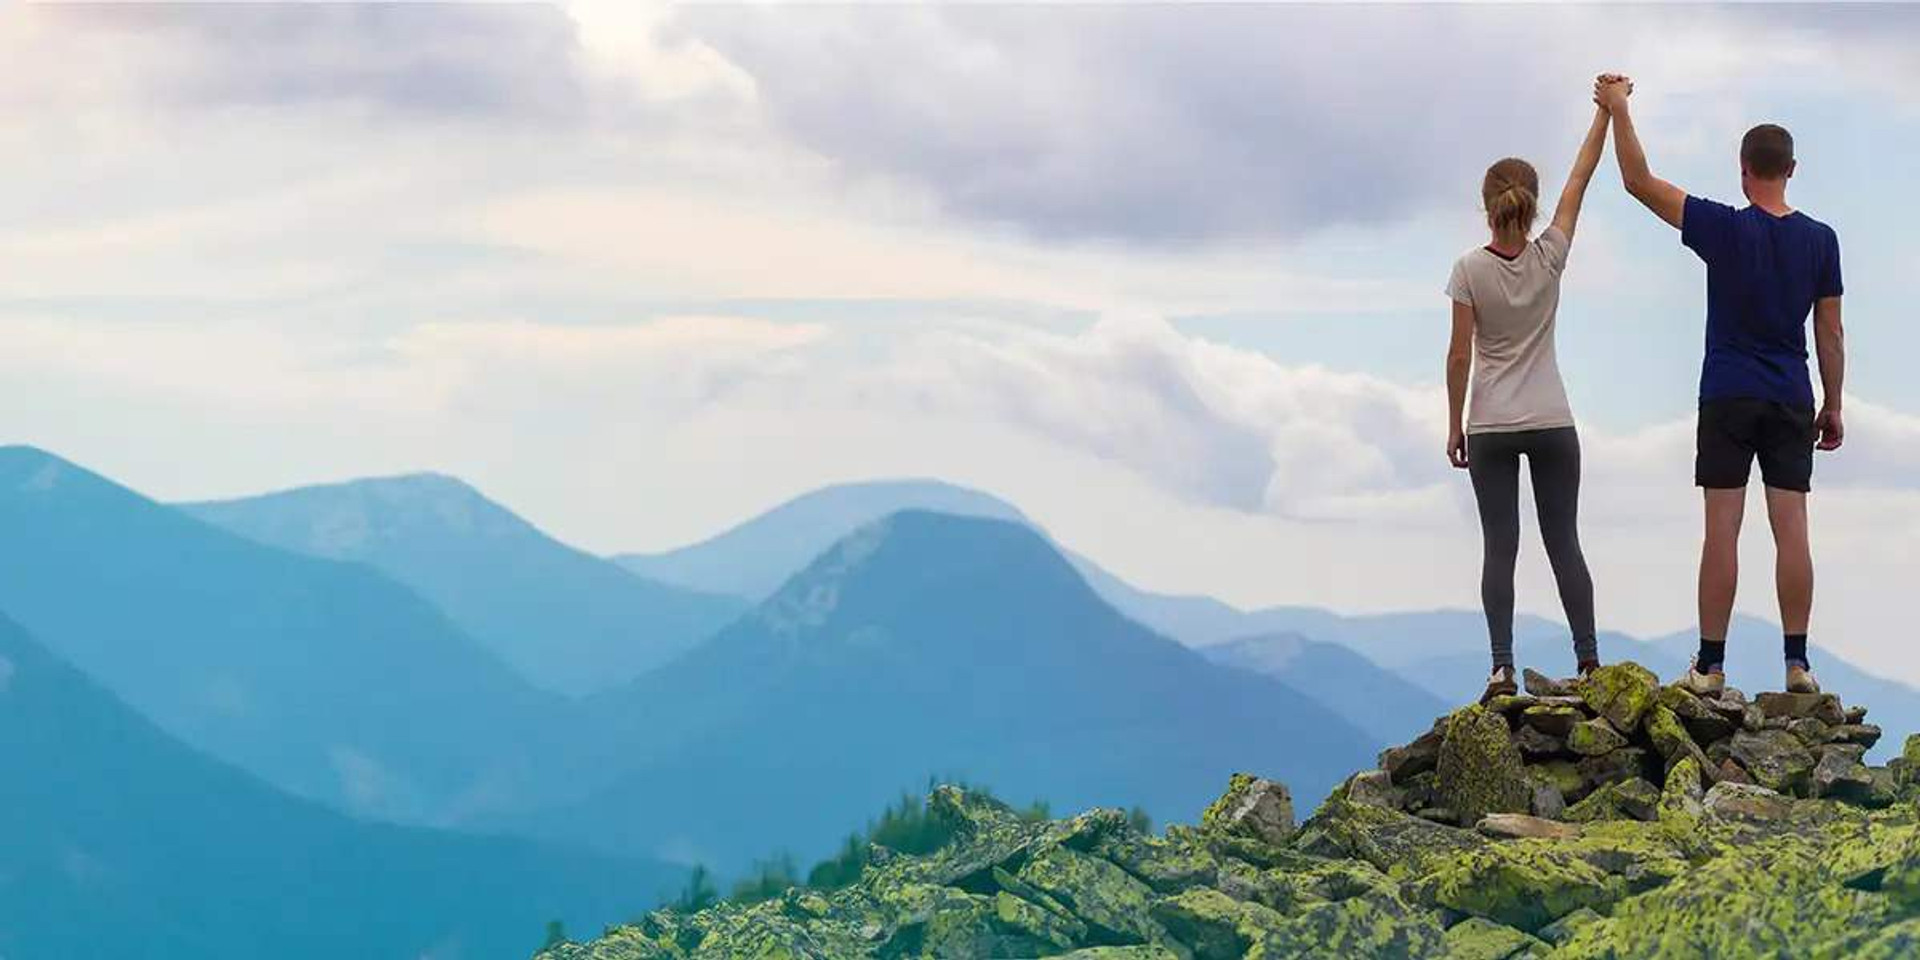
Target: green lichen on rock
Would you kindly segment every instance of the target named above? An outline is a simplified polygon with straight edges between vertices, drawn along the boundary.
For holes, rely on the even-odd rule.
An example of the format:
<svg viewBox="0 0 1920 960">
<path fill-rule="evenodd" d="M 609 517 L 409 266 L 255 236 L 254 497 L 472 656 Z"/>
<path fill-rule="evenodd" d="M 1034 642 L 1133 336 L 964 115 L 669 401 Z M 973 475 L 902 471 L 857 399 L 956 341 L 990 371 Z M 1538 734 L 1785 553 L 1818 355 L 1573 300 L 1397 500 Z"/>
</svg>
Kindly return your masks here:
<svg viewBox="0 0 1920 960">
<path fill-rule="evenodd" d="M 758 904 L 724 902 L 697 912 L 658 911 L 586 944 L 557 944 L 540 960 L 905 960 L 909 958 L 1067 957 L 1076 960 L 1207 960 L 1301 958 L 1891 958 L 1920 956 L 1920 735 L 1887 767 L 1865 765 L 1865 713 L 1826 696 L 1762 695 L 1763 710 L 1734 691 L 1709 699 L 1652 685 L 1644 670 L 1621 664 L 1574 686 L 1574 697 L 1536 677 L 1529 696 L 1457 711 L 1411 744 L 1382 753 L 1379 770 L 1350 779 L 1296 829 L 1289 796 L 1278 782 L 1237 774 L 1198 824 L 1149 835 L 1116 809 L 1033 823 L 988 797 L 942 786 L 927 804 L 954 836 L 933 853 L 876 860 L 842 890 L 798 889 Z M 1566 720 L 1567 753 L 1523 755 L 1517 742 L 1544 744 Z M 1536 819 L 1555 797 L 1575 801 L 1547 820 Z"/>
<path fill-rule="evenodd" d="M 1650 671 L 1629 661 L 1600 667 L 1577 685 L 1577 690 L 1590 707 L 1620 730 L 1633 730 L 1643 714 L 1656 701 L 1660 685 L 1658 678 Z"/>
<path fill-rule="evenodd" d="M 1499 715 L 1474 705 L 1455 712 L 1447 721 L 1437 763 L 1436 795 L 1441 803 L 1457 815 L 1461 823 L 1471 825 L 1489 813 L 1523 813 L 1529 811 L 1530 793 L 1519 750 L 1513 743 L 1507 723 Z"/>
<path fill-rule="evenodd" d="M 1532 947 L 1547 947 L 1544 942 L 1522 931 L 1476 917 L 1471 917 L 1448 929 L 1443 939 L 1445 955 L 1449 960 L 1504 960 Z"/>
</svg>

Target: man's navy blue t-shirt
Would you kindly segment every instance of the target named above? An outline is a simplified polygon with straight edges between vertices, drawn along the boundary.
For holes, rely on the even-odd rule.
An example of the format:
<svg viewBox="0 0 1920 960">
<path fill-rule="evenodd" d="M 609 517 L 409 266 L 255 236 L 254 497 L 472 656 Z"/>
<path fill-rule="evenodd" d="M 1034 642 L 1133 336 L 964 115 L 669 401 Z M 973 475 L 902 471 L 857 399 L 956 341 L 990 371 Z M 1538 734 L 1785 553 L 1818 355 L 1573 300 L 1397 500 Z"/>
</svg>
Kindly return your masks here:
<svg viewBox="0 0 1920 960">
<path fill-rule="evenodd" d="M 1682 242 L 1704 261 L 1708 269 L 1706 347 L 1700 389 L 1701 399 L 1758 398 L 1809 408 L 1815 403 L 1807 361 L 1806 320 L 1816 300 L 1843 294 L 1838 237 L 1830 227 L 1798 211 L 1779 218 L 1755 206 L 1738 209 L 1703 198 L 1687 196 L 1682 221 Z"/>
</svg>

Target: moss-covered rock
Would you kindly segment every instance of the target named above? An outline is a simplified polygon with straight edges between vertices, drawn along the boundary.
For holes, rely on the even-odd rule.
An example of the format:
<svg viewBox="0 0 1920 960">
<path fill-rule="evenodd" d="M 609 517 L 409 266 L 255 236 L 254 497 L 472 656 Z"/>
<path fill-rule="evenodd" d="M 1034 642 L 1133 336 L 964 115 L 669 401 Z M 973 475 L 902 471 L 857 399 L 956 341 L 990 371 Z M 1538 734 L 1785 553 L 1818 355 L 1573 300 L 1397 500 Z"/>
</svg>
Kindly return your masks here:
<svg viewBox="0 0 1920 960">
<path fill-rule="evenodd" d="M 1599 719 L 1578 699 L 1539 682 L 1534 695 L 1449 715 L 1418 745 L 1386 751 L 1381 769 L 1349 780 L 1295 831 L 1285 788 L 1255 776 L 1238 775 L 1197 826 L 1174 825 L 1159 837 L 1140 831 L 1118 810 L 1096 810 L 1064 820 L 1033 822 L 991 799 L 952 788 L 937 789 L 928 804 L 954 838 L 930 854 L 877 859 L 843 890 L 796 889 L 760 904 L 726 902 L 692 913 L 658 911 L 587 944 L 557 944 L 541 960 L 830 960 L 1039 956 L 1095 960 L 1201 960 L 1297 958 L 1886 958 L 1920 956 L 1920 736 L 1887 768 L 1864 765 L 1865 715 L 1825 697 L 1761 696 L 1774 716 L 1732 691 L 1711 700 L 1649 685 L 1643 671 L 1623 666 L 1577 688 L 1607 705 Z M 1593 751 L 1576 762 L 1536 751 L 1530 763 L 1516 742 L 1547 743 L 1561 710 L 1578 714 L 1565 739 Z M 1517 815 L 1547 807 L 1575 825 Z M 1496 838 L 1459 827 L 1458 809 Z M 1575 804 L 1542 803 L 1543 792 Z M 1786 794 L 1741 780 L 1773 782 Z"/>
<path fill-rule="evenodd" d="M 1500 716 L 1474 705 L 1455 712 L 1447 721 L 1437 763 L 1436 795 L 1439 801 L 1458 816 L 1461 823 L 1472 824 L 1489 813 L 1523 813 L 1529 811 L 1530 795 L 1520 753 L 1510 738 L 1510 728 Z"/>
<path fill-rule="evenodd" d="M 1576 855 L 1555 847 L 1555 842 L 1525 840 L 1488 846 L 1461 856 L 1423 881 L 1418 888 L 1436 905 L 1520 929 L 1531 933 L 1580 907 L 1602 909 L 1625 894 L 1625 883 Z"/>
<path fill-rule="evenodd" d="M 1657 677 L 1647 669 L 1631 662 L 1624 662 L 1600 667 L 1577 685 L 1577 690 L 1591 708 L 1622 731 L 1636 729 L 1643 713 L 1655 703 L 1660 684 Z"/>
<path fill-rule="evenodd" d="M 1504 960 L 1532 947 L 1546 948 L 1545 942 L 1522 931 L 1477 917 L 1470 917 L 1448 929 L 1442 939 L 1447 960 Z"/>
<path fill-rule="evenodd" d="M 1275 845 L 1285 844 L 1295 829 L 1294 813 L 1290 793 L 1283 784 L 1244 773 L 1237 773 L 1231 778 L 1228 790 L 1203 812 L 1201 823 L 1203 828 L 1226 834 L 1237 835 Z"/>
</svg>

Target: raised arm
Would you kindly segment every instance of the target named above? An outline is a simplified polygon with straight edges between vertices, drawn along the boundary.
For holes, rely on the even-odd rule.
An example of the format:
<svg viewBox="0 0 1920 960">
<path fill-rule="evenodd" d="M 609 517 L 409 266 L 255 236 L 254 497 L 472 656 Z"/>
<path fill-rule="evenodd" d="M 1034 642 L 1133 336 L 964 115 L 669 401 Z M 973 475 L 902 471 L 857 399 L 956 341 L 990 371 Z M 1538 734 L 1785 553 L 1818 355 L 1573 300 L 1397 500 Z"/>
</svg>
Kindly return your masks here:
<svg viewBox="0 0 1920 960">
<path fill-rule="evenodd" d="M 1684 214 L 1686 193 L 1678 187 L 1652 174 L 1632 120 L 1628 105 L 1631 82 L 1623 79 L 1611 80 L 1604 78 L 1596 85 L 1596 98 L 1611 114 L 1614 134 L 1615 154 L 1626 190 L 1650 210 L 1671 226 L 1679 229 Z"/>
<path fill-rule="evenodd" d="M 1449 405 L 1447 453 L 1450 463 L 1458 469 L 1469 466 L 1464 430 L 1465 405 L 1472 359 L 1473 333 L 1476 319 L 1474 307 L 1455 300 L 1452 304 L 1452 331 L 1446 358 L 1446 377 Z"/>
<path fill-rule="evenodd" d="M 1818 366 L 1823 388 L 1824 400 L 1816 421 L 1819 432 L 1818 447 L 1823 450 L 1834 450 L 1840 447 L 1844 438 L 1844 426 L 1841 412 L 1845 366 L 1841 297 L 1832 295 L 1815 301 L 1814 326 Z"/>
<path fill-rule="evenodd" d="M 1563 190 L 1552 220 L 1552 225 L 1560 230 L 1569 240 L 1573 237 L 1586 191 L 1597 168 L 1604 145 L 1610 114 L 1605 107 L 1596 105 L 1595 113 Z"/>
</svg>

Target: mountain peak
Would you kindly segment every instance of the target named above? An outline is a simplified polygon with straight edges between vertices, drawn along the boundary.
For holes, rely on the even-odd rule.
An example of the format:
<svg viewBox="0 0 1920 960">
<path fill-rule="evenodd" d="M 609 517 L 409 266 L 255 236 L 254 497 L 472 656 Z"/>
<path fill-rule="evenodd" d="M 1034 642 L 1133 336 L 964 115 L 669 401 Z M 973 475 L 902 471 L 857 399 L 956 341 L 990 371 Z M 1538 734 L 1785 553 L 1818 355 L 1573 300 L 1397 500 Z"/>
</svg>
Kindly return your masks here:
<svg viewBox="0 0 1920 960">
<path fill-rule="evenodd" d="M 654 579 L 715 593 L 730 594 L 756 600 L 770 596 L 792 575 L 853 530 L 896 513 L 914 510 L 1027 522 L 1017 507 L 990 494 L 934 479 L 888 479 L 836 484 L 799 495 L 703 541 L 662 553 L 621 555 L 614 559 L 629 570 Z"/>
<path fill-rule="evenodd" d="M 1046 539 L 1024 523 L 911 509 L 896 512 L 862 526 L 838 541 L 777 591 L 760 609 L 761 620 L 778 631 L 787 632 L 823 624 L 851 597 L 865 598 L 890 609 L 932 604 L 970 603 L 974 597 L 992 595 L 1002 600 L 1025 592 L 1044 591 L 1053 599 L 1098 601 L 1071 566 Z"/>
</svg>

